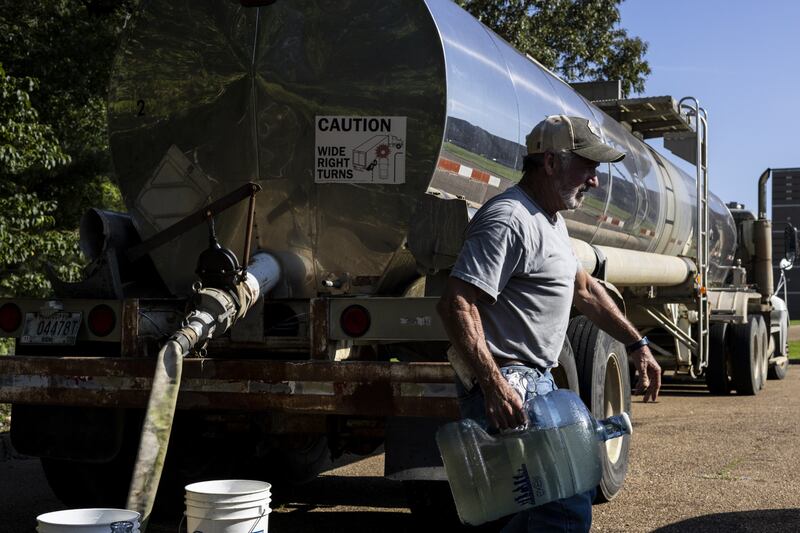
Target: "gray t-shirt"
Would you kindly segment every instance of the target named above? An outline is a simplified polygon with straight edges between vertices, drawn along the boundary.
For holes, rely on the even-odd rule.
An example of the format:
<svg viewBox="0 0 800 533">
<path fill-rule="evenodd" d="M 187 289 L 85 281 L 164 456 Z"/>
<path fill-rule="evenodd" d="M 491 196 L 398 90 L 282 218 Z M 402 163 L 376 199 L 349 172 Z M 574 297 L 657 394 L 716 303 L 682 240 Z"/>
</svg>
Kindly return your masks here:
<svg viewBox="0 0 800 533">
<path fill-rule="evenodd" d="M 573 296 L 574 284 L 579 263 L 573 252 L 563 217 L 557 214 L 554 221 L 517 185 L 490 200 L 475 214 L 465 232 L 465 243 L 450 275 L 480 288 L 487 297 L 479 300 L 478 307 L 488 348 L 495 357 L 525 361 L 539 368 L 555 367 L 565 337 Z"/>
</svg>

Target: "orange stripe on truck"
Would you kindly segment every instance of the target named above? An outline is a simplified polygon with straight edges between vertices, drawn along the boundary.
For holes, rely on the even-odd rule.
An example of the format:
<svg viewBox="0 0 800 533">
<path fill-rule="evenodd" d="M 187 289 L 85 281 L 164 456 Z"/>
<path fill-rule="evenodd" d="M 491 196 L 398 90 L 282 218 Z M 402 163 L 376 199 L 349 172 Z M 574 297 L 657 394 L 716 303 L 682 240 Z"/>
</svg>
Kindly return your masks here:
<svg viewBox="0 0 800 533">
<path fill-rule="evenodd" d="M 440 158 L 437 166 L 442 169 L 451 172 L 458 173 L 459 169 L 461 165 L 458 163 L 442 158 Z"/>
<path fill-rule="evenodd" d="M 489 182 L 490 175 L 486 172 L 481 171 L 473 168 L 471 175 L 471 179 L 485 183 Z"/>
</svg>

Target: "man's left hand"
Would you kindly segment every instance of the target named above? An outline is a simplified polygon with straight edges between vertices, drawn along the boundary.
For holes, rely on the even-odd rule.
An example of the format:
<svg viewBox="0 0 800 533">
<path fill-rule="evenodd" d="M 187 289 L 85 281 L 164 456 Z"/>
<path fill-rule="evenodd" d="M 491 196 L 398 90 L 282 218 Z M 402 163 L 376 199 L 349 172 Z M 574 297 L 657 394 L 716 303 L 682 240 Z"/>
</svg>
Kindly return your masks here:
<svg viewBox="0 0 800 533">
<path fill-rule="evenodd" d="M 661 369 L 651 352 L 647 346 L 643 346 L 630 353 L 638 371 L 639 377 L 634 394 L 644 394 L 643 401 L 646 402 L 650 400 L 656 402 L 661 385 Z"/>
</svg>

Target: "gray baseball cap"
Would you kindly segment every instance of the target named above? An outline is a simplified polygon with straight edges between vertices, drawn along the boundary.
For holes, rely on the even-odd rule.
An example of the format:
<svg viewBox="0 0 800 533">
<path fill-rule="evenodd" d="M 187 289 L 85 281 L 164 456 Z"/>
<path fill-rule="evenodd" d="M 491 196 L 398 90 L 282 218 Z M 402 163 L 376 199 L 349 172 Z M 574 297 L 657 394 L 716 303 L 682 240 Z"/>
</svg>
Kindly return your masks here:
<svg viewBox="0 0 800 533">
<path fill-rule="evenodd" d="M 625 157 L 625 153 L 619 151 L 602 141 L 598 127 L 585 118 L 562 115 L 551 115 L 536 125 L 526 139 L 528 154 L 534 154 L 548 152 L 569 151 L 595 162 L 619 162 Z"/>
</svg>

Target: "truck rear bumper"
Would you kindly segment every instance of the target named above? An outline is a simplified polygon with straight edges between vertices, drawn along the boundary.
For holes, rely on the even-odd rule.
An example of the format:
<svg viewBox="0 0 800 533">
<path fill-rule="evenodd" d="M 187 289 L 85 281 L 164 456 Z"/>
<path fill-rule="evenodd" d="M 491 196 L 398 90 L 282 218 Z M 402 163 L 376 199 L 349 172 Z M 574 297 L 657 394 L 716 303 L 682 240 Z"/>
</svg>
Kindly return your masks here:
<svg viewBox="0 0 800 533">
<path fill-rule="evenodd" d="M 184 360 L 178 409 L 244 410 L 367 416 L 416 416 L 456 418 L 458 414 L 453 371 L 448 363 L 418 363 L 247 360 L 188 358 Z M 155 360 L 139 358 L 79 357 L 38 357 L 0 356 L 0 403 L 136 408 L 146 408 L 154 370 Z"/>
</svg>

